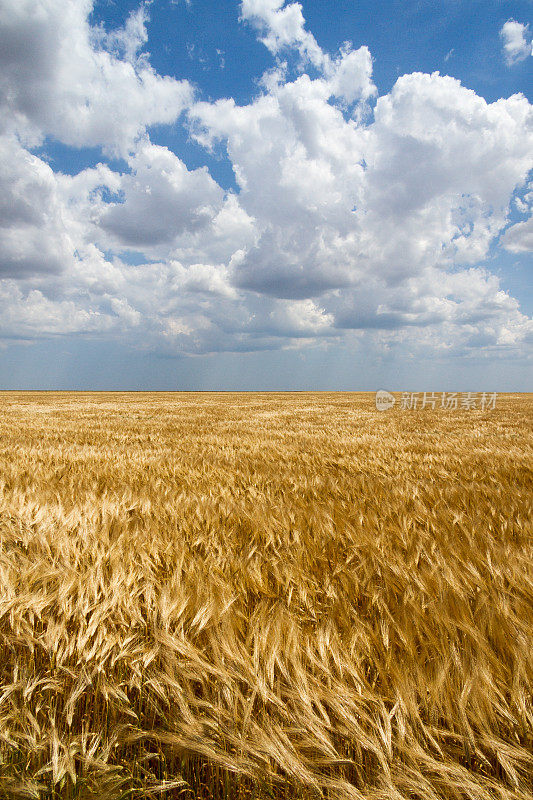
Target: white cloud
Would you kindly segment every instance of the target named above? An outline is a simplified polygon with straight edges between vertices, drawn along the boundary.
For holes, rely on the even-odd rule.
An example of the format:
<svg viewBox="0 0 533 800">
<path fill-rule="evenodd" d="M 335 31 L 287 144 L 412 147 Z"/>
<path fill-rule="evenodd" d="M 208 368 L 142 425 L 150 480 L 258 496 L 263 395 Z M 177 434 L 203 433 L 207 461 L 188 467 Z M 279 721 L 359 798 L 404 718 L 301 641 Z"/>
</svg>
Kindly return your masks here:
<svg viewBox="0 0 533 800">
<path fill-rule="evenodd" d="M 205 227 L 222 207 L 224 192 L 211 177 L 206 167 L 190 171 L 180 159 L 166 148 L 143 142 L 129 160 L 131 174 L 123 175 L 120 184 L 121 202 L 105 204 L 99 219 L 100 226 L 114 238 L 118 244 L 139 249 L 146 249 L 159 244 L 171 245 L 183 231 L 195 231 Z"/>
<path fill-rule="evenodd" d="M 489 103 L 451 77 L 418 73 L 402 76 L 366 118 L 363 110 L 375 94 L 370 51 L 345 44 L 334 56 L 323 51 L 306 27 L 301 5 L 273 0 L 243 0 L 241 11 L 276 57 L 291 49 L 299 56 L 301 73 L 291 80 L 289 67 L 280 61 L 263 77 L 261 94 L 240 107 L 231 99 L 193 103 L 189 84 L 156 75 L 142 49 L 147 42 L 145 6 L 130 16 L 123 29 L 111 33 L 89 26 L 90 0 L 43 0 L 39 3 L 4 0 L 0 18 L 6 50 L 0 92 L 13 123 L 0 139 L 3 238 L 0 248 L 0 335 L 30 339 L 72 333 L 117 337 L 136 346 L 174 354 L 274 348 L 352 335 L 379 345 L 461 352 L 473 348 L 518 348 L 532 337 L 531 323 L 493 275 L 480 266 L 503 231 L 503 246 L 518 253 L 531 245 L 531 219 L 508 226 L 509 207 L 517 187 L 524 192 L 517 209 L 529 214 L 530 195 L 524 187 L 533 162 L 533 110 L 522 94 Z M 173 121 L 188 102 L 191 134 L 203 147 L 224 146 L 236 176 L 239 193 L 224 192 L 205 168 L 192 170 L 170 149 L 150 143 L 146 125 Z M 28 151 L 29 143 L 52 134 L 70 145 L 99 144 L 126 157 L 128 169 L 120 173 L 101 163 L 74 176 L 62 175 Z"/>
<path fill-rule="evenodd" d="M 56 273 L 73 260 L 75 247 L 64 223 L 62 203 L 53 171 L 45 162 L 26 151 L 12 138 L 0 135 L 0 277 L 16 277 L 25 278 L 42 273 Z"/>
<path fill-rule="evenodd" d="M 486 257 L 491 242 L 505 226 L 508 206 L 514 187 L 523 181 L 532 163 L 531 106 L 521 95 L 489 104 L 454 79 L 435 75 L 414 74 L 400 78 L 390 94 L 378 99 L 373 123 L 365 126 L 346 119 L 329 100 L 329 83 L 303 75 L 292 83 L 272 84 L 268 93 L 247 106 L 237 107 L 232 100 L 194 106 L 198 140 L 209 143 L 218 138 L 225 140 L 241 188 L 240 203 L 254 218 L 261 235 L 236 263 L 232 274 L 239 287 L 282 297 L 303 298 L 359 284 L 370 274 L 380 274 L 387 282 L 398 283 L 431 265 L 473 264 Z"/>
<path fill-rule="evenodd" d="M 275 56 L 285 48 L 296 49 L 301 57 L 301 67 L 308 63 L 319 69 L 328 83 L 329 95 L 342 99 L 350 105 L 357 100 L 364 101 L 375 95 L 376 90 L 372 80 L 372 60 L 368 47 L 362 47 L 353 52 L 351 42 L 345 42 L 334 59 L 321 49 L 313 35 L 305 29 L 305 21 L 300 3 L 285 4 L 285 0 L 241 0 L 241 17 L 260 29 L 262 42 Z"/>
<path fill-rule="evenodd" d="M 530 216 L 528 220 L 514 224 L 507 230 L 503 238 L 502 243 L 505 249 L 515 253 L 524 252 L 529 252 L 533 251 L 533 216 Z"/>
<path fill-rule="evenodd" d="M 86 309 L 74 300 L 48 298 L 39 289 L 31 289 L 25 292 L 13 283 L 1 282 L 0 287 L 0 338 L 6 334 L 9 338 L 32 339 L 74 333 L 105 333 L 112 332 L 115 322 L 110 315 L 90 308 Z M 131 323 L 131 317 L 127 322 Z"/>
<path fill-rule="evenodd" d="M 340 51 L 339 55 L 334 60 L 328 59 L 324 72 L 327 79 L 330 92 L 332 96 L 343 100 L 349 105 L 359 100 L 365 101 L 374 96 L 377 92 L 372 80 L 372 59 L 369 49 L 364 46 L 355 51 L 351 49 L 351 43 L 346 43 Z"/>
<path fill-rule="evenodd" d="M 529 25 L 520 23 L 510 18 L 502 27 L 500 33 L 503 43 L 503 48 L 505 60 L 509 67 L 525 59 L 532 54 L 532 43 Z"/>
<path fill-rule="evenodd" d="M 75 147 L 103 145 L 110 152 L 125 153 L 149 125 L 174 122 L 192 98 L 192 89 L 187 82 L 158 75 L 138 51 L 146 40 L 144 8 L 131 15 L 123 29 L 106 36 L 101 30 L 90 26 L 87 19 L 92 7 L 91 0 L 2 0 L 0 15 L 0 108 L 4 132 L 15 131 L 29 144 L 38 144 L 47 134 Z"/>
<path fill-rule="evenodd" d="M 147 56 L 140 56 L 140 51 L 148 40 L 146 25 L 149 19 L 148 10 L 149 3 L 145 3 L 136 10 L 130 13 L 123 28 L 116 29 L 106 33 L 103 28 L 94 28 L 90 30 L 92 41 L 102 46 L 109 52 L 115 54 L 117 58 L 123 58 L 134 65 L 142 59 L 147 60 Z"/>
<path fill-rule="evenodd" d="M 261 41 L 274 55 L 285 47 L 296 47 L 303 59 L 307 60 L 318 67 L 323 67 L 325 56 L 312 34 L 305 30 L 305 20 L 303 16 L 301 4 L 294 2 L 286 5 L 284 0 L 242 0 L 241 7 L 241 14 L 243 19 L 249 21 L 261 30 L 262 34 Z"/>
<path fill-rule="evenodd" d="M 334 322 L 334 317 L 310 299 L 302 299 L 304 300 L 286 301 L 276 304 L 273 310 L 269 312 L 268 318 L 272 333 L 278 336 L 296 337 L 301 336 L 314 337 L 333 333 L 332 327 Z"/>
<path fill-rule="evenodd" d="M 367 224 L 375 225 L 374 245 L 382 260 L 388 260 L 394 272 L 415 271 L 432 263 L 443 265 L 454 263 L 472 264 L 485 259 L 491 242 L 505 226 L 509 202 L 514 189 L 524 181 L 530 168 L 533 143 L 533 118 L 531 106 L 524 97 L 518 95 L 490 104 L 453 78 L 416 73 L 399 79 L 390 94 L 379 99 L 376 107 L 374 124 L 369 127 L 370 137 L 367 159 Z"/>
</svg>

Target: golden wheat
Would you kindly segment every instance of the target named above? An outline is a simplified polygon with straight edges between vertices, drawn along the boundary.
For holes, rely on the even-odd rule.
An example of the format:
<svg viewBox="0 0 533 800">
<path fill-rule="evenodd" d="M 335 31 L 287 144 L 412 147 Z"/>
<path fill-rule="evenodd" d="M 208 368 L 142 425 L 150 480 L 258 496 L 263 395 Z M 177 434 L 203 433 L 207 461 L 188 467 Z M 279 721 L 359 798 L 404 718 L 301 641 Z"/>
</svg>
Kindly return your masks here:
<svg viewBox="0 0 533 800">
<path fill-rule="evenodd" d="M 0 404 L 0 798 L 286 798 L 350 798 L 361 800 L 529 800 L 533 795 L 533 686 L 532 395 L 506 395 L 492 411 L 375 411 L 370 394 L 2 393 Z"/>
</svg>

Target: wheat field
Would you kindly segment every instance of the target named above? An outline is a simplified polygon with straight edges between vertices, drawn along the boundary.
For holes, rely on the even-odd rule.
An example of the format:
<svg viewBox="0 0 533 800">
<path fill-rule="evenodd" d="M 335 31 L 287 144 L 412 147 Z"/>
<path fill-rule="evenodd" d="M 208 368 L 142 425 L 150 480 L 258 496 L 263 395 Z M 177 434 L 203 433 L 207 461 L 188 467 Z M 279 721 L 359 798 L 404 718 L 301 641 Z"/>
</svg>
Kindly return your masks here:
<svg viewBox="0 0 533 800">
<path fill-rule="evenodd" d="M 0 392 L 0 798 L 98 799 L 149 798 L 417 800 L 530 800 L 533 796 L 533 491 L 533 395 L 500 395 L 495 410 L 375 410 L 373 395 L 361 393 L 74 393 Z"/>
</svg>

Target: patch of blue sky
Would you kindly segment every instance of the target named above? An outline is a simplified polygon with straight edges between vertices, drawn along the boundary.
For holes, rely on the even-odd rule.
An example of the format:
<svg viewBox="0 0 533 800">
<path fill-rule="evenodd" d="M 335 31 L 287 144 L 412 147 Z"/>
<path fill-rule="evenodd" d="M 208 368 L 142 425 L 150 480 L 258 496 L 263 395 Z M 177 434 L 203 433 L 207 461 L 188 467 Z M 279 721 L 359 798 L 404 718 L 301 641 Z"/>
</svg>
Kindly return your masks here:
<svg viewBox="0 0 533 800">
<path fill-rule="evenodd" d="M 153 263 L 157 263 L 157 261 L 147 258 L 143 252 L 135 250 L 127 250 L 120 248 L 116 250 L 105 250 L 103 254 L 106 260 L 111 262 L 115 257 L 119 258 L 122 262 L 131 266 L 136 266 Z"/>
<path fill-rule="evenodd" d="M 336 0 L 335 5 L 321 0 L 307 0 L 304 4 L 307 28 L 313 32 L 320 46 L 333 53 L 343 41 L 350 40 L 354 47 L 368 46 L 373 57 L 373 77 L 380 94 L 388 93 L 400 75 L 413 72 L 440 72 L 456 78 L 490 102 L 517 92 L 531 94 L 531 67 L 526 63 L 518 64 L 510 71 L 501 58 L 501 41 L 499 32 L 504 22 L 510 18 L 527 21 L 531 14 L 531 0 L 443 0 L 437 4 L 432 0 L 383 0 L 377 5 L 374 0 Z"/>
<path fill-rule="evenodd" d="M 86 169 L 95 167 L 100 163 L 104 163 L 114 170 L 122 173 L 131 171 L 126 161 L 121 158 L 110 158 L 104 155 L 101 147 L 78 147 L 67 145 L 55 139 L 47 138 L 43 144 L 32 149 L 33 153 L 43 160 L 47 162 L 54 171 L 73 176 Z"/>
</svg>

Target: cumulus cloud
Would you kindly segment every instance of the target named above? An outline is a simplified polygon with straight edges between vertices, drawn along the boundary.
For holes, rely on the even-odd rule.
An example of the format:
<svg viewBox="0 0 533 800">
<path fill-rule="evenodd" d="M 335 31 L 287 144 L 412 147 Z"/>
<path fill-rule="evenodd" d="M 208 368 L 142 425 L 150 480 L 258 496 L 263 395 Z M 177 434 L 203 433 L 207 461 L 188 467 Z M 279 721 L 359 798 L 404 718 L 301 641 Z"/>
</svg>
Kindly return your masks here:
<svg viewBox="0 0 533 800">
<path fill-rule="evenodd" d="M 12 138 L 0 135 L 0 277 L 27 278 L 40 273 L 57 273 L 72 260 L 75 247 L 64 222 L 62 202 L 53 171 L 47 164 L 24 149 Z"/>
<path fill-rule="evenodd" d="M 503 239 L 503 246 L 508 250 L 516 253 L 533 251 L 533 218 L 531 215 L 528 220 L 514 224 L 507 230 Z"/>
<path fill-rule="evenodd" d="M 89 24 L 88 17 L 92 9 L 92 0 L 3 0 L 0 10 L 0 109 L 3 132 L 16 132 L 27 144 L 39 144 L 46 134 L 72 146 L 103 146 L 112 153 L 125 153 L 149 125 L 174 122 L 193 97 L 189 82 L 158 75 L 138 51 L 146 40 L 146 12 L 144 8 L 132 14 L 122 29 L 107 35 Z"/>
<path fill-rule="evenodd" d="M 237 107 L 230 99 L 213 104 L 199 103 L 193 108 L 198 140 L 210 144 L 215 138 L 224 140 L 241 189 L 239 200 L 245 210 L 254 217 L 260 234 L 254 246 L 241 253 L 233 266 L 233 279 L 238 287 L 284 298 L 314 297 L 333 290 L 356 287 L 376 273 L 393 286 L 432 265 L 444 269 L 452 265 L 475 263 L 486 258 L 491 242 L 505 225 L 509 201 L 515 186 L 524 180 L 530 167 L 533 142 L 531 107 L 521 95 L 490 104 L 452 78 L 418 73 L 400 78 L 390 94 L 378 99 L 372 124 L 364 125 L 345 119 L 340 109 L 330 103 L 330 87 L 321 79 L 311 80 L 308 75 L 270 87 L 270 91 L 247 106 Z"/>
<path fill-rule="evenodd" d="M 54 335 L 107 333 L 112 331 L 114 326 L 112 316 L 91 308 L 85 308 L 74 300 L 48 298 L 39 289 L 31 289 L 25 292 L 17 285 L 3 283 L 0 287 L 0 337 L 18 338 L 24 340 L 40 338 Z"/>
<path fill-rule="evenodd" d="M 375 120 L 368 130 L 370 137 L 367 157 L 367 223 L 375 226 L 374 244 L 376 256 L 392 265 L 391 277 L 416 271 L 430 264 L 445 266 L 454 263 L 474 264 L 487 256 L 490 244 L 505 225 L 510 198 L 515 187 L 523 182 L 531 166 L 531 148 L 533 144 L 532 109 L 526 99 L 519 95 L 490 104 L 453 78 L 415 73 L 399 79 L 390 94 L 379 99 L 375 111 Z"/>
<path fill-rule="evenodd" d="M 509 67 L 525 59 L 532 54 L 532 43 L 529 25 L 520 23 L 510 18 L 502 27 L 500 33 L 503 44 L 504 58 Z"/>
<path fill-rule="evenodd" d="M 504 247 L 517 253 L 531 246 L 531 218 L 509 225 L 509 204 L 521 186 L 515 209 L 530 215 L 527 175 L 533 166 L 533 110 L 522 94 L 489 103 L 451 77 L 418 73 L 401 76 L 387 94 L 377 98 L 369 49 L 345 44 L 334 54 L 325 52 L 307 28 L 301 4 L 273 0 L 243 0 L 240 12 L 274 56 L 273 69 L 263 75 L 259 93 L 240 106 L 232 98 L 195 102 L 189 83 L 157 75 L 147 55 L 147 6 L 140 6 L 120 29 L 109 32 L 89 24 L 91 0 L 4 0 L 0 14 L 0 44 L 4 43 L 0 100 L 5 113 L 0 141 L 1 237 L 0 252 L 0 336 L 30 339 L 72 333 L 120 338 L 134 346 L 172 354 L 269 349 L 360 336 L 380 346 L 423 347 L 449 352 L 474 348 L 516 348 L 532 338 L 532 323 L 483 264 L 500 236 Z M 225 147 L 239 190 L 225 193 L 205 167 L 190 170 L 177 153 L 149 141 L 148 125 L 174 122 L 186 106 L 189 133 L 207 152 Z M 74 176 L 59 174 L 29 150 L 48 135 L 74 146 L 97 145 L 123 156 L 127 166 L 120 171 L 103 162 Z M 299 61 L 295 72 L 281 60 L 292 52 Z"/>
<path fill-rule="evenodd" d="M 305 30 L 305 21 L 300 3 L 290 3 L 286 5 L 284 0 L 242 0 L 241 7 L 242 18 L 251 22 L 262 32 L 261 41 L 273 54 L 277 54 L 285 47 L 296 47 L 302 57 L 318 67 L 323 66 L 325 58 L 324 54 L 311 33 Z"/>
<path fill-rule="evenodd" d="M 308 62 L 319 70 L 327 82 L 329 95 L 342 99 L 351 105 L 356 100 L 365 101 L 376 94 L 376 89 L 372 81 L 372 60 L 368 48 L 364 46 L 353 52 L 351 42 L 345 42 L 336 56 L 332 57 L 321 49 L 313 34 L 306 30 L 301 3 L 285 4 L 285 0 L 241 0 L 241 18 L 248 21 L 260 31 L 262 43 L 275 55 L 280 54 L 284 49 L 295 50 L 300 54 L 302 69 Z"/>
<path fill-rule="evenodd" d="M 121 198 L 119 203 L 111 202 L 106 205 L 99 219 L 100 226 L 114 237 L 118 243 L 129 247 L 146 248 L 163 243 L 169 245 L 184 231 L 195 231 L 205 227 L 222 207 L 224 192 L 211 177 L 206 167 L 190 171 L 178 157 L 166 148 L 144 142 L 129 159 L 131 173 L 123 176 L 120 185 Z"/>
</svg>

